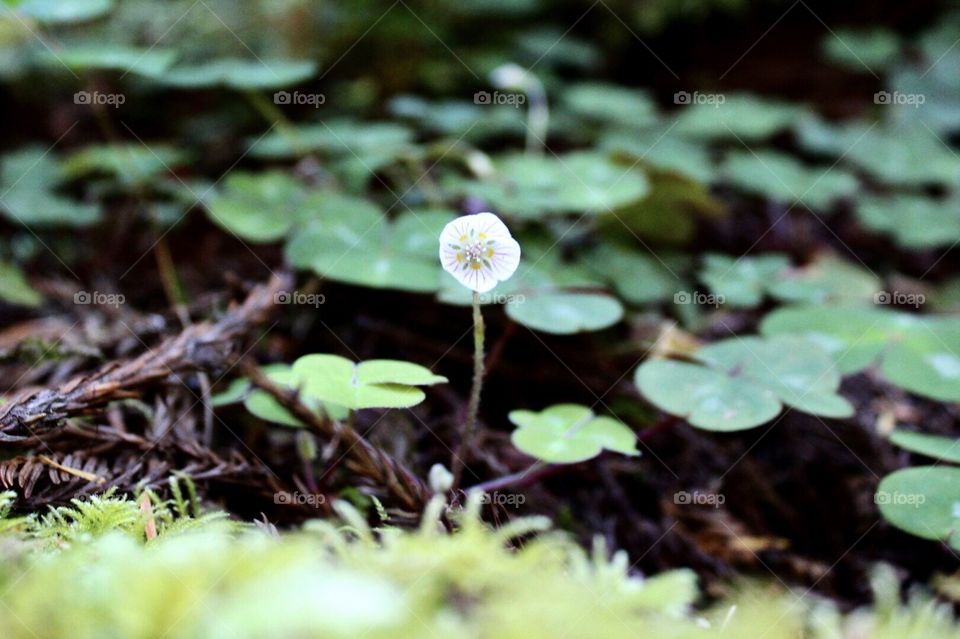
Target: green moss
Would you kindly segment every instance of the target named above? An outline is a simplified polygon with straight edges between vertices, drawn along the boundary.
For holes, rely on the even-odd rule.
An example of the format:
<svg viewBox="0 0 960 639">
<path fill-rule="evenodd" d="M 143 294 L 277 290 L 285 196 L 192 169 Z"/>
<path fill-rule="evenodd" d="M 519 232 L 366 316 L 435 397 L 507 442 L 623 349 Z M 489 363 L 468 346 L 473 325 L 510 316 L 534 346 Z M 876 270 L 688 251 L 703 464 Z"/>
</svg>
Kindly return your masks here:
<svg viewBox="0 0 960 639">
<path fill-rule="evenodd" d="M 701 613 L 693 609 L 698 593 L 695 574 L 681 569 L 645 579 L 628 575 L 629 561 L 624 553 L 609 555 L 601 541 L 588 554 L 540 518 L 521 519 L 494 531 L 478 520 L 479 502 L 471 501 L 456 533 L 448 534 L 436 523 L 443 504 L 433 503 L 420 531 L 371 530 L 357 511 L 343 503 L 336 505 L 344 524 L 313 520 L 300 531 L 278 535 L 252 527 L 226 529 L 208 516 L 178 510 L 190 504 L 178 496 L 172 504 L 155 503 L 155 516 L 168 511 L 172 517 L 155 540 L 144 542 L 136 501 L 111 495 L 73 504 L 74 508 L 18 525 L 0 536 L 0 592 L 5 592 L 0 614 L 0 636 L 10 639 L 68 636 L 79 639 L 106 637 L 142 638 L 389 637 L 605 638 L 650 637 L 678 639 L 764 637 L 768 639 L 861 637 L 934 639 L 960 636 L 947 610 L 918 597 L 906 608 L 896 601 L 896 581 L 887 575 L 876 613 L 862 611 L 843 617 L 830 605 L 768 586 L 745 587 L 734 599 Z M 172 534 L 181 519 L 193 522 L 191 529 Z M 53 547 L 35 537 L 61 541 Z"/>
</svg>

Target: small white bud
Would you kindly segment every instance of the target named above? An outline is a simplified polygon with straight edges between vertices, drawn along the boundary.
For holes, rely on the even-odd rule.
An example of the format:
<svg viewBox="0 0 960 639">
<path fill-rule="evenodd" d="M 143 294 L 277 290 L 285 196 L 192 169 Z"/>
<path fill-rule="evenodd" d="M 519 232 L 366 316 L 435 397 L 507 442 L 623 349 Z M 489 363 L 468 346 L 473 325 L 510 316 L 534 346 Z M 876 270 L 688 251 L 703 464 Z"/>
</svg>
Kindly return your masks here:
<svg viewBox="0 0 960 639">
<path fill-rule="evenodd" d="M 428 475 L 428 481 L 430 486 L 434 493 L 442 494 L 448 492 L 451 488 L 453 484 L 453 475 L 443 464 L 437 463 L 430 468 Z"/>
</svg>

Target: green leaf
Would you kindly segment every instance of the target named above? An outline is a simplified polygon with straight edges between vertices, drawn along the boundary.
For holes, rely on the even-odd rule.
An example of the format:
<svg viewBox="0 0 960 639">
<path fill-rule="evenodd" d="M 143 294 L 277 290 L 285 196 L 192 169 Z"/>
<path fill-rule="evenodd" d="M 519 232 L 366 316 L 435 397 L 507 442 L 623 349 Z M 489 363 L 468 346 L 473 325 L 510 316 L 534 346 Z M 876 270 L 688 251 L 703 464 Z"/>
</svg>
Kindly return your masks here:
<svg viewBox="0 0 960 639">
<path fill-rule="evenodd" d="M 451 212 L 439 210 L 409 210 L 391 222 L 374 207 L 353 206 L 340 209 L 334 214 L 317 218 L 293 234 L 286 248 L 287 259 L 295 266 L 311 268 L 321 276 L 346 283 L 377 288 L 387 288 L 417 292 L 435 292 L 440 285 L 441 268 L 437 255 L 439 235 L 443 227 L 456 216 Z"/>
<path fill-rule="evenodd" d="M 741 140 L 745 142 L 757 141 L 772 135 L 791 126 L 799 114 L 803 112 L 802 107 L 782 102 L 760 98 L 749 94 L 717 94 L 723 96 L 722 104 L 702 102 L 680 106 L 677 112 L 677 121 L 674 133 L 700 138 Z"/>
<path fill-rule="evenodd" d="M 231 381 L 227 388 L 211 397 L 211 405 L 215 407 L 225 406 L 237 403 L 242 401 L 250 391 L 251 385 L 249 381 L 245 378 L 238 378 Z"/>
<path fill-rule="evenodd" d="M 303 427 L 302 423 L 292 415 L 270 394 L 260 389 L 254 389 L 244 400 L 244 407 L 253 415 L 265 421 L 293 427 Z M 292 389 L 295 388 L 295 380 L 293 372 L 290 366 L 283 364 L 264 367 L 264 373 L 274 382 Z M 301 401 L 311 408 L 318 412 L 322 412 L 323 404 L 311 397 L 302 394 Z"/>
<path fill-rule="evenodd" d="M 509 420 L 518 427 L 511 436 L 512 443 L 520 450 L 547 463 L 562 464 L 582 462 L 600 454 L 604 449 L 632 456 L 640 454 L 636 447 L 636 438 L 632 430 L 622 423 L 609 417 L 595 415 L 591 409 L 585 406 L 572 404 L 558 404 L 538 412 L 523 410 L 515 410 L 509 413 Z"/>
<path fill-rule="evenodd" d="M 72 47 L 56 52 L 46 52 L 42 60 L 48 67 L 55 68 L 62 64 L 77 71 L 90 71 L 107 70 L 125 73 L 130 72 L 146 75 L 160 75 L 172 66 L 177 57 L 177 52 L 169 49 L 153 48 L 135 48 L 103 43 L 97 46 L 85 45 Z"/>
<path fill-rule="evenodd" d="M 657 122 L 656 105 L 649 93 L 642 90 L 627 88 L 619 85 L 596 82 L 587 82 L 570 85 L 563 91 L 564 105 L 579 119 L 629 127 L 641 127 Z"/>
<path fill-rule="evenodd" d="M 658 408 L 672 414 L 685 417 L 690 424 L 707 430 L 732 431 L 752 428 L 772 419 L 779 413 L 782 407 L 774 392 L 745 380 L 732 378 L 723 372 L 714 370 L 695 364 L 665 360 L 652 360 L 641 365 L 636 374 L 635 382 L 643 395 Z"/>
<path fill-rule="evenodd" d="M 748 192 L 760 195 L 774 201 L 789 204 L 798 203 L 815 210 L 828 210 L 836 200 L 854 195 L 859 187 L 858 180 L 851 174 L 842 169 L 831 166 L 812 167 L 804 165 L 787 155 L 771 151 L 736 151 L 729 154 L 722 165 L 720 175 L 721 179 Z"/>
<path fill-rule="evenodd" d="M 506 312 L 509 317 L 518 323 L 539 331 L 556 334 L 570 334 L 600 330 L 616 324 L 623 317 L 624 309 L 618 300 L 606 294 L 548 290 L 531 293 L 522 299 L 513 300 L 507 303 Z"/>
<path fill-rule="evenodd" d="M 677 290 L 680 283 L 668 267 L 662 262 L 660 257 L 638 247 L 632 250 L 607 242 L 586 254 L 581 261 L 584 266 L 601 278 L 613 285 L 617 293 L 625 300 L 633 304 L 641 305 L 671 298 Z"/>
<path fill-rule="evenodd" d="M 3 156 L 0 160 L 0 193 L 3 193 L 0 206 L 11 220 L 25 225 L 52 225 L 87 226 L 99 220 L 99 208 L 93 205 L 81 204 L 57 193 L 54 189 L 65 181 L 65 176 L 61 166 L 47 150 L 39 147 L 29 147 Z"/>
<path fill-rule="evenodd" d="M 29 285 L 21 270 L 14 265 L 9 263 L 0 262 L 0 300 L 11 304 L 29 307 L 39 306 L 43 302 L 43 297 Z"/>
<path fill-rule="evenodd" d="M 948 316 L 918 316 L 900 312 L 872 308 L 830 307 L 817 306 L 778 309 L 763 320 L 761 330 L 764 335 L 796 334 L 807 337 L 827 350 L 834 358 L 840 371 L 846 374 L 859 371 L 874 363 L 878 363 L 881 371 L 889 381 L 911 392 L 943 401 L 960 401 L 960 319 Z"/>
<path fill-rule="evenodd" d="M 250 381 L 244 377 L 233 381 L 225 391 L 212 397 L 212 405 L 217 406 L 224 406 L 242 401 L 248 412 L 265 421 L 301 428 L 303 424 L 287 411 L 272 395 L 260 389 L 254 389 Z M 261 367 L 261 371 L 274 382 L 293 390 L 298 390 L 298 381 L 289 365 L 280 363 Z M 349 412 L 345 407 L 320 401 L 302 392 L 299 397 L 302 403 L 316 412 L 335 420 L 345 419 Z"/>
<path fill-rule="evenodd" d="M 643 198 L 648 193 L 648 181 L 642 171 L 629 165 L 619 165 L 601 152 L 576 152 L 560 156 L 511 155 L 499 158 L 496 162 L 497 174 L 488 181 L 455 181 L 448 185 L 454 192 L 480 199 L 498 212 L 524 218 L 536 218 L 546 214 L 575 212 L 580 213 L 601 214 Z"/>
<path fill-rule="evenodd" d="M 425 398 L 425 393 L 416 387 L 446 382 L 447 378 L 430 373 L 428 369 L 411 363 L 392 360 L 372 360 L 358 364 L 339 356 L 322 354 L 312 354 L 300 358 L 293 364 L 294 382 L 301 388 L 305 396 L 353 409 L 376 408 L 398 408 L 414 406 Z"/>
<path fill-rule="evenodd" d="M 772 419 L 780 412 L 783 404 L 811 414 L 840 418 L 853 415 L 853 407 L 836 393 L 840 383 L 840 378 L 830 357 L 811 343 L 797 338 L 776 338 L 738 337 L 714 343 L 699 350 L 694 355 L 695 363 L 660 360 L 648 360 L 639 367 L 634 380 L 643 395 L 661 410 L 687 418 L 690 424 L 707 430 L 732 431 L 755 427 Z"/>
<path fill-rule="evenodd" d="M 313 61 L 299 60 L 219 58 L 201 64 L 177 66 L 155 74 L 147 74 L 166 85 L 182 88 L 208 88 L 222 86 L 238 90 L 258 90 L 275 89 L 298 84 L 308 79 L 316 73 L 316 65 Z"/>
<path fill-rule="evenodd" d="M 878 278 L 870 272 L 855 264 L 825 254 L 802 268 L 782 270 L 777 277 L 768 281 L 768 291 L 776 298 L 787 302 L 822 303 L 848 303 L 872 301 L 881 284 Z"/>
<path fill-rule="evenodd" d="M 149 148 L 138 142 L 133 144 L 90 145 L 71 155 L 62 164 L 62 171 L 67 179 L 75 179 L 99 173 L 107 174 L 118 177 L 125 185 L 132 186 L 147 183 L 160 176 L 165 176 L 175 167 L 183 163 L 187 157 L 182 150 L 168 145 L 151 145 Z"/>
<path fill-rule="evenodd" d="M 631 162 L 638 162 L 645 166 L 653 167 L 661 171 L 668 171 L 704 183 L 710 182 L 716 173 L 715 164 L 710 157 L 708 148 L 704 145 L 689 141 L 672 133 L 670 129 L 653 128 L 641 131 L 623 130 L 615 131 L 601 138 L 599 145 L 602 149 L 628 155 Z"/>
<path fill-rule="evenodd" d="M 237 171 L 228 175 L 223 185 L 207 203 L 207 212 L 212 221 L 243 239 L 255 242 L 273 242 L 284 237 L 298 219 L 303 219 L 308 213 L 307 209 L 312 203 L 307 201 L 307 190 L 301 183 L 288 174 L 280 171 L 272 171 L 261 173 L 252 173 Z"/>
<path fill-rule="evenodd" d="M 100 17 L 111 10 L 113 6 L 112 0 L 23 0 L 16 8 L 16 12 L 40 22 L 54 24 L 80 22 Z"/>
<path fill-rule="evenodd" d="M 700 280 L 716 295 L 723 297 L 725 304 L 738 307 L 753 307 L 760 303 L 769 284 L 779 278 L 790 266 L 789 257 L 776 253 L 749 257 L 736 258 L 718 254 L 709 254 L 705 256 L 703 269 L 699 273 Z"/>
<path fill-rule="evenodd" d="M 878 73 L 890 66 L 896 61 L 900 46 L 900 41 L 897 33 L 885 28 L 873 28 L 866 30 L 839 29 L 823 36 L 822 46 L 825 58 L 855 73 Z"/>
<path fill-rule="evenodd" d="M 932 131 L 918 123 L 904 123 L 898 126 L 857 122 L 834 126 L 814 117 L 806 117 L 799 120 L 796 127 L 799 143 L 808 151 L 829 155 L 858 166 L 878 180 L 896 185 L 915 185 L 938 184 L 953 186 L 960 180 L 960 157 Z"/>
<path fill-rule="evenodd" d="M 890 434 L 891 443 L 915 453 L 928 457 L 955 463 L 960 463 L 960 440 L 954 438 L 898 429 Z"/>
<path fill-rule="evenodd" d="M 875 500 L 883 517 L 895 527 L 922 538 L 943 541 L 960 550 L 960 536 L 956 535 L 960 522 L 960 468 L 932 466 L 924 466 L 899 470 L 883 478 L 877 489 Z"/>
<path fill-rule="evenodd" d="M 525 118 L 525 110 L 505 105 L 482 105 L 469 102 L 452 100 L 431 102 L 415 96 L 397 96 L 389 102 L 389 108 L 392 115 L 411 120 L 417 124 L 419 128 L 427 131 L 469 140 L 477 140 L 493 136 L 512 135 L 520 138 L 526 133 Z"/>
<path fill-rule="evenodd" d="M 960 200 L 956 197 L 941 199 L 911 195 L 896 194 L 889 197 L 878 197 L 864 198 L 857 203 L 857 216 L 861 223 L 869 229 L 892 236 L 899 245 L 909 249 L 942 247 L 952 245 L 960 235 Z"/>
<path fill-rule="evenodd" d="M 252 138 L 250 142 L 250 153 L 252 157 L 275 159 L 293 159 L 305 153 L 317 152 L 337 157 L 357 157 L 373 171 L 410 149 L 414 142 L 414 132 L 409 128 L 393 122 L 358 122 L 353 120 L 337 119 L 318 124 L 297 126 L 292 130 L 276 130 L 261 138 Z"/>
</svg>

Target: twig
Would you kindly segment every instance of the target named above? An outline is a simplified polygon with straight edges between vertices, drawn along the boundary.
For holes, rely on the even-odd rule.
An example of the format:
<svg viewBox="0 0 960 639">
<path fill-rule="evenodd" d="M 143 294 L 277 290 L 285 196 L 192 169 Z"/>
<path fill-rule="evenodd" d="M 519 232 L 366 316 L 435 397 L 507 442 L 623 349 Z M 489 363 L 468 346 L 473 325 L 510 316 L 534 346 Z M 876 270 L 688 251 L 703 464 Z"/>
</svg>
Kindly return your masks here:
<svg viewBox="0 0 960 639">
<path fill-rule="evenodd" d="M 37 435 L 37 431 L 55 428 L 67 417 L 94 414 L 110 402 L 139 396 L 145 386 L 167 382 L 171 378 L 199 371 L 214 371 L 223 369 L 235 354 L 238 340 L 267 318 L 274 309 L 274 293 L 292 287 L 290 275 L 274 275 L 268 283 L 254 288 L 243 303 L 227 312 L 224 317 L 215 322 L 209 321 L 186 327 L 181 333 L 164 341 L 136 358 L 107 364 L 94 372 L 75 377 L 55 389 L 31 390 L 21 392 L 0 408 L 0 441 L 19 441 Z"/>
<path fill-rule="evenodd" d="M 424 483 L 402 464 L 381 449 L 372 444 L 352 428 L 344 424 L 328 419 L 307 407 L 300 399 L 297 391 L 281 386 L 270 379 L 249 361 L 241 364 L 242 373 L 256 386 L 269 394 L 294 416 L 319 435 L 328 440 L 339 439 L 344 451 L 346 465 L 348 469 L 387 489 L 406 509 L 414 513 L 419 513 L 431 496 L 431 492 Z"/>
<path fill-rule="evenodd" d="M 518 488 L 534 484 L 546 477 L 567 469 L 571 467 L 570 465 L 547 465 L 542 462 L 536 462 L 527 468 L 521 471 L 493 479 L 470 487 L 466 492 L 477 490 L 488 493 L 508 488 Z"/>
</svg>

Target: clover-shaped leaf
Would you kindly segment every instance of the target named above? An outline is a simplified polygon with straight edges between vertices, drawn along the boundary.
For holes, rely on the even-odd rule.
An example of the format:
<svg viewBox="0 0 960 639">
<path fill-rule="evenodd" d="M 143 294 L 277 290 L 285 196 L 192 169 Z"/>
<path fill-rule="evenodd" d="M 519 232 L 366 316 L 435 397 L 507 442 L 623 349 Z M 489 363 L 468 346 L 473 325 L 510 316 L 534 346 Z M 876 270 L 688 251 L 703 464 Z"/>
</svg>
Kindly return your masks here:
<svg viewBox="0 0 960 639">
<path fill-rule="evenodd" d="M 87 226 L 99 220 L 100 212 L 98 206 L 79 203 L 53 190 L 67 179 L 63 168 L 48 151 L 40 147 L 29 147 L 3 156 L 0 160 L 0 192 L 4 193 L 0 206 L 11 220 L 26 225 L 50 225 L 57 224 L 77 226 Z"/>
<path fill-rule="evenodd" d="M 433 292 L 439 288 L 441 270 L 436 251 L 437 239 L 446 223 L 456 217 L 454 213 L 441 210 L 410 210 L 389 221 L 375 206 L 353 206 L 330 215 L 317 217 L 292 235 L 285 250 L 288 261 L 296 267 L 311 268 L 320 275 L 330 279 L 363 286 L 421 292 Z"/>
<path fill-rule="evenodd" d="M 854 176 L 842 169 L 831 166 L 809 167 L 787 155 L 770 151 L 735 151 L 726 158 L 721 169 L 721 179 L 748 192 L 782 203 L 797 203 L 815 210 L 827 209 L 838 199 L 851 196 L 858 190 L 859 182 Z"/>
<path fill-rule="evenodd" d="M 787 269 L 779 272 L 776 277 L 769 279 L 767 288 L 773 297 L 787 302 L 820 303 L 839 303 L 872 301 L 874 295 L 880 287 L 880 280 L 869 271 L 859 265 L 825 254 L 802 267 Z"/>
<path fill-rule="evenodd" d="M 516 322 L 540 331 L 557 334 L 570 334 L 600 330 L 616 324 L 623 316 L 624 310 L 618 299 L 603 293 L 583 292 L 559 290 L 541 290 L 507 302 L 506 309 L 507 315 Z"/>
<path fill-rule="evenodd" d="M 301 183 L 287 173 L 280 171 L 270 171 L 261 173 L 234 172 L 227 176 L 222 187 L 207 203 L 208 215 L 215 223 L 243 239 L 254 242 L 272 242 L 284 237 L 309 204 L 305 202 L 307 192 Z"/>
<path fill-rule="evenodd" d="M 703 145 L 669 134 L 669 128 L 654 127 L 638 132 L 614 131 L 604 136 L 599 144 L 605 150 L 628 154 L 632 160 L 665 172 L 672 172 L 699 182 L 710 182 L 716 171 L 708 149 Z"/>
<path fill-rule="evenodd" d="M 898 185 L 941 184 L 952 187 L 960 178 L 960 159 L 930 130 L 917 121 L 896 126 L 859 123 L 832 125 L 812 116 L 798 119 L 796 130 L 800 144 L 809 151 L 833 156 L 860 167 L 880 181 Z"/>
<path fill-rule="evenodd" d="M 293 384 L 302 389 L 304 396 L 320 401 L 339 405 L 354 410 L 369 408 L 398 408 L 414 406 L 425 398 L 424 392 L 417 387 L 447 382 L 446 378 L 432 373 L 424 367 L 407 362 L 392 360 L 373 360 L 357 363 L 336 355 L 324 354 L 311 354 L 299 358 L 293 365 Z"/>
<path fill-rule="evenodd" d="M 275 131 L 265 136 L 250 139 L 250 156 L 271 159 L 288 159 L 297 157 L 306 152 L 317 152 L 335 157 L 357 157 L 372 171 L 378 169 L 386 159 L 393 158 L 412 147 L 415 133 L 407 127 L 393 122 L 360 122 L 337 118 L 320 124 L 299 126 L 292 130 Z"/>
<path fill-rule="evenodd" d="M 691 93 L 685 96 L 681 93 L 675 96 L 675 100 L 684 105 L 679 108 L 675 132 L 693 137 L 713 139 L 725 139 L 749 141 L 766 138 L 781 130 L 789 128 L 803 108 L 787 103 L 764 99 L 748 94 L 726 94 L 722 96 L 713 96 L 714 100 L 706 99 L 693 104 Z"/>
<path fill-rule="evenodd" d="M 13 264 L 0 262 L 0 301 L 22 306 L 33 307 L 40 305 L 43 300 L 42 296 L 30 286 L 21 270 Z"/>
<path fill-rule="evenodd" d="M 214 396 L 211 403 L 215 406 L 222 406 L 242 401 L 246 409 L 255 416 L 266 421 L 294 427 L 302 427 L 302 423 L 292 415 L 271 395 L 265 391 L 253 388 L 249 380 L 242 378 L 233 381 L 225 391 Z M 286 364 L 270 364 L 260 369 L 271 381 L 293 390 L 300 390 L 298 380 L 290 366 Z M 345 407 L 321 401 L 300 391 L 299 398 L 301 402 L 318 413 L 324 414 L 333 419 L 338 420 L 346 418 L 349 412 Z"/>
<path fill-rule="evenodd" d="M 166 174 L 185 160 L 185 154 L 177 148 L 167 145 L 151 145 L 149 148 L 139 143 L 128 144 L 90 145 L 64 159 L 61 168 L 66 178 L 74 179 L 92 174 L 106 174 L 114 176 L 127 186 L 138 186 L 158 177 Z"/>
<path fill-rule="evenodd" d="M 814 306 L 779 309 L 766 316 L 760 328 L 764 335 L 781 335 L 792 334 L 804 336 L 827 350 L 836 360 L 838 370 L 845 374 L 857 372 L 876 362 L 889 381 L 911 392 L 943 401 L 960 401 L 960 319 L 949 316 L 918 316 L 900 312 L 869 308 L 833 307 Z"/>
<path fill-rule="evenodd" d="M 274 89 L 297 84 L 310 78 L 316 71 L 316 63 L 306 60 L 219 58 L 201 64 L 176 66 L 158 73 L 144 73 L 167 85 L 182 88 L 208 88 L 220 86 L 241 90 Z"/>
<path fill-rule="evenodd" d="M 15 10 L 20 14 L 43 23 L 60 24 L 79 22 L 96 18 L 110 11 L 114 6 L 113 0 L 26 0 L 16 4 Z"/>
<path fill-rule="evenodd" d="M 390 100 L 389 108 L 392 115 L 415 122 L 420 128 L 446 135 L 472 140 L 493 136 L 507 135 L 522 136 L 526 130 L 523 110 L 507 105 L 476 104 L 472 101 L 448 100 L 431 102 L 420 97 L 409 95 L 401 95 Z"/>
<path fill-rule="evenodd" d="M 605 154 L 594 152 L 576 152 L 561 156 L 509 155 L 496 161 L 497 174 L 486 181 L 456 181 L 450 185 L 454 191 L 481 199 L 498 212 L 518 217 L 535 218 L 543 215 L 571 212 L 601 214 L 644 198 L 648 191 L 648 182 L 643 172 L 634 166 L 617 164 Z"/>
<path fill-rule="evenodd" d="M 158 75 L 170 68 L 176 59 L 177 52 L 169 49 L 155 48 L 135 48 L 101 43 L 96 46 L 83 46 L 71 47 L 56 53 L 48 52 L 40 60 L 51 68 L 56 69 L 61 65 L 80 71 L 112 70 L 125 73 L 129 71 L 146 75 Z"/>
<path fill-rule="evenodd" d="M 912 431 L 897 429 L 891 433 L 889 438 L 892 443 L 900 447 L 923 456 L 955 463 L 960 463 L 960 440 L 954 438 Z"/>
<path fill-rule="evenodd" d="M 627 455 L 639 455 L 635 434 L 624 424 L 610 417 L 595 415 L 591 409 L 585 406 L 572 404 L 558 404 L 538 412 L 526 410 L 514 410 L 509 415 L 509 420 L 518 427 L 511 436 L 512 443 L 520 450 L 545 462 L 559 464 L 582 462 L 597 456 L 605 449 Z"/>
<path fill-rule="evenodd" d="M 595 82 L 586 82 L 568 86 L 563 93 L 564 105 L 579 118 L 587 120 L 633 128 L 649 125 L 657 121 L 656 103 L 647 92 L 617 85 Z"/>
<path fill-rule="evenodd" d="M 960 467 L 921 466 L 899 470 L 883 478 L 878 486 L 874 499 L 883 517 L 898 528 L 922 538 L 943 541 L 960 550 L 960 537 L 957 533 L 960 528 Z"/>
<path fill-rule="evenodd" d="M 302 426 L 301 422 L 292 415 L 272 396 L 265 391 L 256 388 L 244 400 L 244 406 L 252 414 L 266 421 L 297 427 Z M 334 404 L 324 403 L 305 393 L 300 393 L 300 400 L 308 407 L 319 413 L 324 413 L 333 419 L 342 419 L 346 417 L 348 412 L 344 407 Z M 274 382 L 292 389 L 297 389 L 298 380 L 290 366 L 282 364 L 264 368 L 265 374 Z"/>
<path fill-rule="evenodd" d="M 704 266 L 699 275 L 700 279 L 715 294 L 723 297 L 725 304 L 741 307 L 751 307 L 759 304 L 769 283 L 777 278 L 790 267 L 790 259 L 785 255 L 772 253 L 763 255 L 736 258 L 718 254 L 708 254 L 704 259 Z"/>
<path fill-rule="evenodd" d="M 585 255 L 581 262 L 585 268 L 591 269 L 597 276 L 610 283 L 615 289 L 619 296 L 628 302 L 639 305 L 670 298 L 676 291 L 679 283 L 671 267 L 667 262 L 669 258 L 654 254 L 638 247 L 632 249 L 610 243 L 605 243 Z"/>
<path fill-rule="evenodd" d="M 829 355 L 806 340 L 788 337 L 773 339 L 747 337 L 728 339 L 703 347 L 694 354 L 694 362 L 651 360 L 643 363 L 636 372 L 635 382 L 645 397 L 659 408 L 669 413 L 685 417 L 690 424 L 707 430 L 732 431 L 755 427 L 775 417 L 785 405 L 816 415 L 841 418 L 851 416 L 853 407 L 836 393 L 840 378 Z"/>
<path fill-rule="evenodd" d="M 913 195 L 895 195 L 891 197 L 878 197 L 866 198 L 857 202 L 857 215 L 861 223 L 872 230 L 892 236 L 898 244 L 906 248 L 929 248 L 952 245 L 960 235 L 960 199 L 955 197 L 941 200 Z"/>
<path fill-rule="evenodd" d="M 896 32 L 883 28 L 872 28 L 868 30 L 837 29 L 835 33 L 825 34 L 821 44 L 824 55 L 828 60 L 856 73 L 874 73 L 889 66 L 895 62 L 900 48 L 900 40 Z"/>
</svg>

